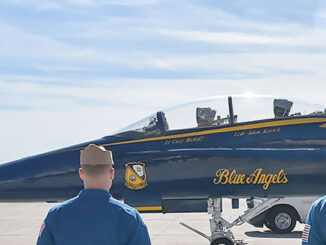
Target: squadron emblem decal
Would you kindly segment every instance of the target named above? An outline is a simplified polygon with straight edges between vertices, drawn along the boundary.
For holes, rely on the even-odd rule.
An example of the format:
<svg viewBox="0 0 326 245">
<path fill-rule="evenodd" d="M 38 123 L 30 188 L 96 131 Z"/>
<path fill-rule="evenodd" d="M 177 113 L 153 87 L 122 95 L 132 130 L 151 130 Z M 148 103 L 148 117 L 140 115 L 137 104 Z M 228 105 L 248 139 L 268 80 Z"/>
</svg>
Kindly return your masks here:
<svg viewBox="0 0 326 245">
<path fill-rule="evenodd" d="M 145 163 L 137 162 L 130 162 L 125 164 L 126 168 L 125 179 L 125 184 L 127 188 L 135 190 L 136 189 L 142 189 L 146 187 L 147 186 L 146 175 L 145 167 Z"/>
</svg>

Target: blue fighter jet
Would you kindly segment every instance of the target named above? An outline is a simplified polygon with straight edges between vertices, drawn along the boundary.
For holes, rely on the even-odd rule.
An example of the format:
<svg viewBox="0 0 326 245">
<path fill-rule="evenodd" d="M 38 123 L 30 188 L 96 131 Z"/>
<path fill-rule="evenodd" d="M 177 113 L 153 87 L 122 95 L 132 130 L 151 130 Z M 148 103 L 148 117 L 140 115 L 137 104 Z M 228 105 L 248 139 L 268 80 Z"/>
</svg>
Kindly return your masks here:
<svg viewBox="0 0 326 245">
<path fill-rule="evenodd" d="M 110 191 L 113 196 L 136 208 L 141 212 L 210 212 L 215 218 L 215 225 L 221 224 L 227 228 L 231 228 L 220 220 L 220 197 L 243 197 L 256 196 L 274 198 L 285 196 L 320 195 L 326 193 L 326 116 L 325 107 L 282 99 L 271 96 L 251 95 L 213 97 L 197 100 L 156 113 L 110 136 L 0 165 L 0 201 L 7 202 L 47 201 L 54 202 L 65 200 L 76 195 L 84 187 L 78 175 L 80 151 L 91 143 L 104 147 L 113 152 L 116 174 L 114 182 Z M 208 237 L 212 244 L 235 244 L 234 239 L 223 231 L 223 235 L 216 235 L 220 228 L 212 227 L 212 236 Z"/>
</svg>

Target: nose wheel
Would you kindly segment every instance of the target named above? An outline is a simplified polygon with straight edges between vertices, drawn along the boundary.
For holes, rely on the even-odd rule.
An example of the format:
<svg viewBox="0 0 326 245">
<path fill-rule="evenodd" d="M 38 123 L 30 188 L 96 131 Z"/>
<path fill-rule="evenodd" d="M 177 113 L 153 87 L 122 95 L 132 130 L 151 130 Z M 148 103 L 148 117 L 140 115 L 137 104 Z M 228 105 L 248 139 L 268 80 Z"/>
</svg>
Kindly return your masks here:
<svg viewBox="0 0 326 245">
<path fill-rule="evenodd" d="M 218 238 L 213 241 L 212 241 L 210 245 L 232 245 L 236 244 L 230 239 L 225 237 L 220 237 L 222 238 Z"/>
</svg>

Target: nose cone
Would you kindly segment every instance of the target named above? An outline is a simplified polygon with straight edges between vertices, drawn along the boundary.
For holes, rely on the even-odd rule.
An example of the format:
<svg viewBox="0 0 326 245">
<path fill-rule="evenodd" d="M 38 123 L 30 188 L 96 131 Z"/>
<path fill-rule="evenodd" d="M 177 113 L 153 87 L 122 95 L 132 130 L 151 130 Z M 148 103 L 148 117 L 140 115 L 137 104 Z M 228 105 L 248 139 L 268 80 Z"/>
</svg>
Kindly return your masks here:
<svg viewBox="0 0 326 245">
<path fill-rule="evenodd" d="M 69 151 L 67 152 L 55 152 L 38 155 L 26 158 L 0 165 L 0 201 L 57 201 L 64 200 L 73 196 L 82 188 L 82 183 L 78 176 L 79 160 L 79 151 Z"/>
</svg>

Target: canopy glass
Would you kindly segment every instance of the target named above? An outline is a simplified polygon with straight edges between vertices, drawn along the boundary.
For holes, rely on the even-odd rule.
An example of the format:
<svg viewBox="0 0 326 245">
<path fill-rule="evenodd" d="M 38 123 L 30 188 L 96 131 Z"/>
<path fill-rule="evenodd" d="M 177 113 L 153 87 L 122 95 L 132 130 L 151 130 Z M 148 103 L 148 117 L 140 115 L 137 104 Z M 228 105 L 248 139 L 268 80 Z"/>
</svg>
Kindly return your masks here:
<svg viewBox="0 0 326 245">
<path fill-rule="evenodd" d="M 244 122 L 254 121 L 277 118 L 292 117 L 312 115 L 325 115 L 325 107 L 317 104 L 311 104 L 298 100 L 286 99 L 273 96 L 265 95 L 245 94 L 247 95 L 223 96 L 219 96 L 200 99 L 177 105 L 150 115 L 145 118 L 130 125 L 118 131 L 117 134 L 128 131 L 143 132 L 145 133 L 155 131 L 159 133 L 163 131 L 182 129 L 201 127 L 215 127 L 232 123 L 230 115 L 230 100 L 232 104 L 233 114 L 233 124 Z"/>
</svg>

